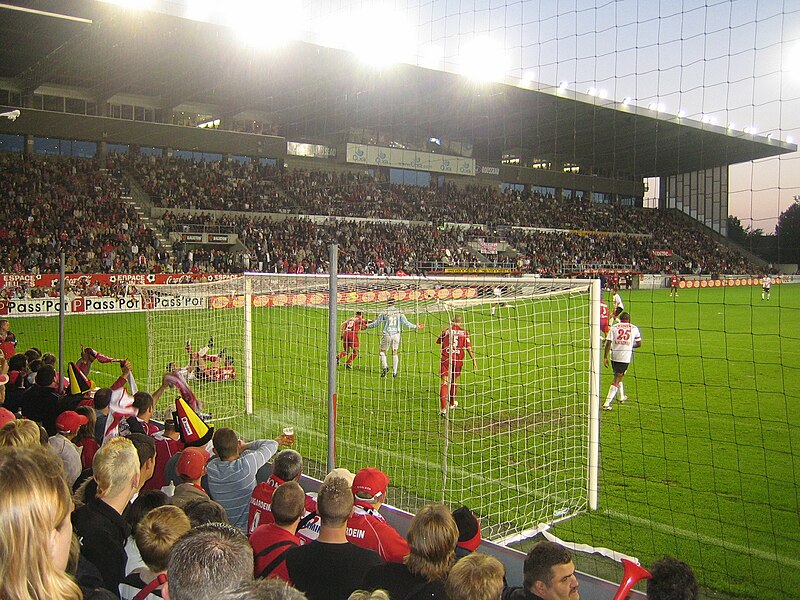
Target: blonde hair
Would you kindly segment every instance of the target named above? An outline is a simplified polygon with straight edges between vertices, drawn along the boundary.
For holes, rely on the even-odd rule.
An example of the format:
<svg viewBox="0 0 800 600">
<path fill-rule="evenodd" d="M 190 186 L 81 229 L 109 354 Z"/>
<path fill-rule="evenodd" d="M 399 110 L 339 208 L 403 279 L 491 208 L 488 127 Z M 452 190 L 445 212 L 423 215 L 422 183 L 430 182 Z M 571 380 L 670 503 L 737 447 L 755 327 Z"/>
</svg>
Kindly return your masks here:
<svg viewBox="0 0 800 600">
<path fill-rule="evenodd" d="M 360 590 L 356 590 L 349 595 L 348 600 L 390 600 L 390 597 L 387 591 L 380 589 L 372 591 Z"/>
<path fill-rule="evenodd" d="M 51 538 L 54 530 L 61 528 L 70 516 L 72 504 L 60 460 L 48 449 L 39 446 L 35 448 L 13 447 L 0 448 L 0 569 L 0 597 L 6 600 L 38 600 L 42 598 L 56 598 L 70 600 L 79 600 L 83 597 L 80 588 L 69 576 L 54 563 L 50 550 Z"/>
<path fill-rule="evenodd" d="M 149 569 L 155 573 L 166 572 L 170 552 L 175 543 L 180 537 L 191 529 L 190 521 L 182 509 L 172 505 L 166 505 L 155 508 L 146 514 L 136 528 L 135 541 L 143 560 Z"/>
<path fill-rule="evenodd" d="M 411 574 L 423 576 L 427 581 L 445 579 L 455 559 L 455 550 L 458 539 L 458 529 L 449 509 L 442 504 L 429 504 L 421 508 L 413 519 L 407 537 L 410 554 L 403 559 Z"/>
<path fill-rule="evenodd" d="M 446 595 L 449 600 L 500 600 L 504 584 L 504 569 L 500 561 L 491 556 L 478 553 L 472 553 L 458 560 L 452 568 L 447 578 L 445 585 Z"/>
<path fill-rule="evenodd" d="M 115 437 L 105 442 L 97 452 L 93 462 L 93 475 L 98 487 L 97 497 L 110 496 L 115 496 L 131 483 L 133 478 L 138 478 L 140 468 L 138 456 L 136 449 L 131 441 L 124 437 Z"/>
<path fill-rule="evenodd" d="M 26 419 L 18 419 L 8 423 L 0 429 L 0 447 L 26 447 L 30 448 L 41 447 L 41 440 L 39 427 L 36 422 Z"/>
</svg>

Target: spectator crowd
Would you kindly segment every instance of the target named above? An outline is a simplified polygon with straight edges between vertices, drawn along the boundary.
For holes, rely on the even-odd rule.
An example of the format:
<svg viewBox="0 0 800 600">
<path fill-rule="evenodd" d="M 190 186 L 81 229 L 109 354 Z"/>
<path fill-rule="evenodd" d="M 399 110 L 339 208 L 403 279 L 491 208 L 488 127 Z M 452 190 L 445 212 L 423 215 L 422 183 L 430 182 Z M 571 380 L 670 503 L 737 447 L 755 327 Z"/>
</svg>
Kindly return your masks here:
<svg viewBox="0 0 800 600">
<path fill-rule="evenodd" d="M 390 495 L 390 477 L 378 467 L 363 467 L 354 474 L 344 467 L 331 470 L 315 493 L 302 488 L 303 458 L 294 448 L 294 435 L 281 434 L 272 440 L 243 441 L 234 429 L 210 427 L 184 397 L 176 402 L 176 419 L 158 423 L 152 417 L 163 395 L 173 386 L 185 396 L 178 371 L 166 373 L 158 390 L 131 393 L 133 365 L 85 348 L 77 362 L 70 363 L 67 394 L 59 392 L 64 378 L 53 369 L 54 357 L 33 348 L 18 354 L 10 343 L 8 360 L 0 359 L 0 592 L 3 599 L 59 598 L 208 600 L 215 599 L 338 599 L 580 600 L 580 582 L 570 550 L 547 540 L 532 547 L 523 564 L 520 587 L 507 586 L 505 567 L 482 546 L 479 518 L 465 506 L 450 508 L 437 502 L 420 507 L 404 536 L 380 512 Z M 698 587 L 690 566 L 667 556 L 653 565 L 646 590 L 650 600 L 696 600 Z M 86 377 L 94 360 L 119 363 L 119 378 L 108 388 L 94 389 Z M 0 324 L 8 340 L 15 339 L 6 320 Z"/>
<path fill-rule="evenodd" d="M 57 273 L 60 253 L 64 251 L 67 273 L 236 273 L 246 271 L 289 273 L 320 273 L 328 270 L 328 244 L 338 243 L 341 272 L 368 274 L 418 273 L 447 266 L 513 265 L 520 272 L 571 277 L 588 270 L 615 269 L 646 273 L 758 273 L 758 269 L 744 257 L 692 225 L 688 218 L 675 212 L 593 203 L 584 199 L 562 200 L 538 193 L 448 184 L 440 189 L 382 183 L 364 173 L 290 170 L 256 163 L 191 161 L 129 154 L 102 162 L 92 159 L 7 155 L 0 156 L 0 193 L 6 212 L 0 235 L 0 269 L 7 274 Z M 142 222 L 132 204 L 124 199 L 128 177 L 140 185 L 156 205 L 168 208 L 158 222 L 164 233 L 198 229 L 236 234 L 243 247 L 175 241 L 171 250 L 160 245 L 154 231 Z M 484 238 L 508 243 L 502 255 L 481 254 L 476 243 Z M 19 286 L 2 291 L 7 298 L 45 293 Z M 80 289 L 78 293 L 94 295 L 98 290 Z"/>
</svg>

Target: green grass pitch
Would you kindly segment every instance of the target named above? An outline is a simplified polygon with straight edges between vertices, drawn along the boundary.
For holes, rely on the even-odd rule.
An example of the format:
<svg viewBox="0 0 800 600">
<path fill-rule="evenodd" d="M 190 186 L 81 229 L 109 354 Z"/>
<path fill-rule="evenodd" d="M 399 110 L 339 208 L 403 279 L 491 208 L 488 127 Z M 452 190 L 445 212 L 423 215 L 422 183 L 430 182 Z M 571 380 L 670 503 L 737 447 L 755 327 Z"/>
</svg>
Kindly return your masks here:
<svg viewBox="0 0 800 600">
<path fill-rule="evenodd" d="M 690 562 L 706 586 L 745 597 L 770 599 L 792 596 L 800 586 L 798 481 L 800 466 L 800 286 L 774 286 L 770 302 L 760 300 L 760 287 L 684 290 L 673 300 L 666 290 L 621 292 L 644 340 L 624 381 L 630 401 L 601 416 L 600 509 L 559 523 L 552 531 L 562 539 L 609 547 L 639 557 L 645 565 L 667 552 Z M 446 422 L 438 417 L 438 347 L 432 342 L 445 323 L 445 313 L 409 314 L 410 319 L 427 321 L 425 331 L 403 333 L 399 378 L 379 378 L 376 331 L 363 332 L 361 354 L 353 370 L 338 369 L 338 463 L 352 469 L 378 464 L 394 478 L 391 502 L 417 504 L 424 499 L 459 501 L 447 491 L 452 483 L 468 489 L 471 495 L 491 505 L 502 487 L 518 485 L 520 472 L 539 471 L 538 485 L 557 486 L 563 469 L 578 470 L 586 454 L 559 439 L 585 426 L 585 417 L 570 409 L 570 398 L 582 390 L 577 372 L 559 349 L 570 347 L 581 357 L 586 350 L 581 327 L 568 321 L 584 318 L 580 308 L 567 308 L 566 319 L 551 320 L 541 305 L 522 303 L 492 319 L 486 306 L 463 310 L 480 361 L 477 372 L 466 364 L 458 397 L 463 406 Z M 197 392 L 213 413 L 224 395 L 239 399 L 234 418 L 217 424 L 234 426 L 247 437 L 274 437 L 283 425 L 296 426 L 298 448 L 309 460 L 310 473 L 324 474 L 326 438 L 326 311 L 295 307 L 254 310 L 253 347 L 260 357 L 255 363 L 255 415 L 241 415 L 241 382 L 196 385 Z M 131 358 L 143 383 L 148 358 L 147 326 L 143 315 L 73 316 L 66 318 L 65 355 L 77 358 L 81 343 L 92 344 L 108 355 Z M 214 332 L 189 311 L 163 319 L 157 345 L 158 356 L 183 361 L 183 340 L 189 336 L 199 344 L 213 332 L 217 348 L 239 348 L 244 330 L 231 323 Z M 517 493 L 518 505 L 504 505 L 492 523 L 493 532 L 518 525 L 531 511 L 548 512 L 548 507 L 531 505 L 561 502 L 563 490 L 545 494 Z M 11 319 L 21 347 L 35 346 L 56 351 L 58 319 Z M 549 350 L 540 355 L 521 352 L 527 340 L 546 337 Z M 441 481 L 446 436 L 463 454 L 450 449 L 446 460 L 455 480 Z M 92 375 L 100 385 L 111 383 L 116 367 L 104 364 Z M 522 427 L 531 434 L 501 445 L 502 436 Z M 604 369 L 600 395 L 604 397 L 611 377 Z"/>
</svg>

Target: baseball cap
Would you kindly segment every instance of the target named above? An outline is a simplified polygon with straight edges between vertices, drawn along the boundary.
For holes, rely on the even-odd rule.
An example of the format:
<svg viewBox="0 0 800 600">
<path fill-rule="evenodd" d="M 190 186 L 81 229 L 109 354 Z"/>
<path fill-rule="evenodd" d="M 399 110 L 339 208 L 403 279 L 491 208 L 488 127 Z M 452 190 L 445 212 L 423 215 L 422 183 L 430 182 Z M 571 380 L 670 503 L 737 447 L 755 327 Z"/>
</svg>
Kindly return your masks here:
<svg viewBox="0 0 800 600">
<path fill-rule="evenodd" d="M 176 469 L 177 474 L 185 479 L 192 480 L 202 477 L 206 464 L 210 457 L 209 453 L 205 449 L 198 447 L 188 447 L 182 452 L 177 464 Z"/>
<path fill-rule="evenodd" d="M 374 500 L 384 495 L 390 479 L 386 474 L 379 470 L 374 468 L 364 468 L 357 473 L 353 481 L 352 490 L 354 494 L 361 492 L 369 495 Z"/>
<path fill-rule="evenodd" d="M 81 426 L 88 423 L 88 419 L 89 418 L 74 411 L 65 411 L 58 416 L 56 420 L 56 426 L 57 430 L 66 433 L 75 433 L 79 428 Z"/>
<path fill-rule="evenodd" d="M 15 415 L 10 411 L 4 407 L 0 407 L 0 428 L 1 428 L 10 422 L 16 420 Z"/>
</svg>

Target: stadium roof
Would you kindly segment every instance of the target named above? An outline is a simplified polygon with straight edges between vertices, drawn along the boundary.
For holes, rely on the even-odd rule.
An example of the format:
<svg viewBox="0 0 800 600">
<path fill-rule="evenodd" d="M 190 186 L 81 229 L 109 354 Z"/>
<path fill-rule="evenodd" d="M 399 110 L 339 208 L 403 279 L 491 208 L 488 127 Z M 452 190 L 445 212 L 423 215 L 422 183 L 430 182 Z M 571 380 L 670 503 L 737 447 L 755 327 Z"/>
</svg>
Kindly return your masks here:
<svg viewBox="0 0 800 600">
<path fill-rule="evenodd" d="M 72 20 L 0 7 L 0 77 L 13 80 L 16 86 L 28 94 L 45 85 L 73 88 L 104 102 L 118 94 L 155 99 L 166 110 L 185 103 L 216 106 L 223 118 L 249 111 L 263 111 L 286 139 L 331 144 L 344 141 L 352 128 L 373 128 L 395 139 L 437 138 L 471 143 L 478 160 L 499 161 L 504 152 L 523 148 L 529 157 L 593 167 L 599 173 L 624 174 L 632 178 L 667 175 L 759 159 L 797 150 L 794 145 L 694 121 L 555 88 L 525 89 L 504 83 L 475 84 L 458 75 L 401 64 L 381 71 L 366 65 L 345 51 L 298 42 L 277 50 L 258 51 L 244 47 L 227 27 L 160 14 L 129 11 L 112 5 L 86 0 L 65 3 L 52 0 L 14 0 L 12 4 L 39 11 L 49 11 L 87 20 Z"/>
</svg>

